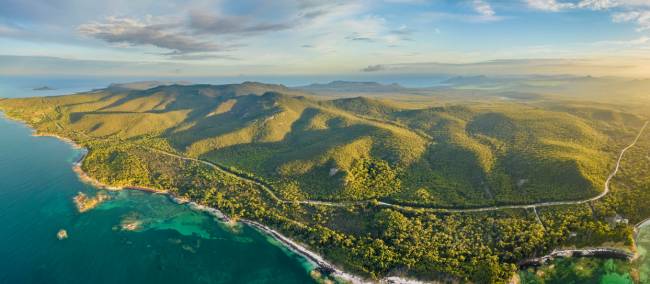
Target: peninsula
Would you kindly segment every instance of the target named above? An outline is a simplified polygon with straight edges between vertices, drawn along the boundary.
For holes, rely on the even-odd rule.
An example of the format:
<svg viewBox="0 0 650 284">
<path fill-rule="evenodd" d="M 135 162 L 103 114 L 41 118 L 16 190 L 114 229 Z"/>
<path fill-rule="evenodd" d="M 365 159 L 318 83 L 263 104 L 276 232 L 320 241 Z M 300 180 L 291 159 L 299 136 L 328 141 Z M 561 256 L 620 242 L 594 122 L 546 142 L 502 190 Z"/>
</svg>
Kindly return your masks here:
<svg viewBox="0 0 650 284">
<path fill-rule="evenodd" d="M 393 99 L 344 96 L 359 85 L 336 82 L 324 90 L 337 93 L 337 99 L 324 100 L 319 88 L 296 88 L 251 82 L 227 85 L 165 85 L 142 89 L 114 87 L 66 96 L 0 100 L 0 108 L 7 116 L 24 121 L 41 133 L 68 138 L 89 151 L 78 167 L 88 178 L 106 186 L 168 193 L 176 198 L 220 210 L 229 220 L 243 220 L 286 242 L 292 249 L 316 252 L 314 259 L 331 267 L 321 272 L 344 271 L 360 276 L 353 281 L 388 279 L 451 280 L 497 283 L 512 279 L 523 261 L 538 258 L 562 249 L 595 248 L 595 252 L 610 248 L 623 255 L 634 254 L 634 225 L 650 216 L 650 209 L 641 202 L 650 199 L 647 182 L 639 178 L 650 169 L 650 159 L 643 159 L 650 147 L 646 113 L 606 103 L 589 103 L 542 95 L 497 94 L 518 98 L 497 104 L 433 95 L 425 105 L 413 102 L 413 95 L 432 90 L 399 88 L 394 85 L 361 84 L 367 94 L 386 94 L 376 89 L 388 87 Z M 80 212 L 104 200 L 101 194 L 93 198 L 77 196 Z M 124 230 L 137 230 L 137 221 L 123 223 Z"/>
</svg>

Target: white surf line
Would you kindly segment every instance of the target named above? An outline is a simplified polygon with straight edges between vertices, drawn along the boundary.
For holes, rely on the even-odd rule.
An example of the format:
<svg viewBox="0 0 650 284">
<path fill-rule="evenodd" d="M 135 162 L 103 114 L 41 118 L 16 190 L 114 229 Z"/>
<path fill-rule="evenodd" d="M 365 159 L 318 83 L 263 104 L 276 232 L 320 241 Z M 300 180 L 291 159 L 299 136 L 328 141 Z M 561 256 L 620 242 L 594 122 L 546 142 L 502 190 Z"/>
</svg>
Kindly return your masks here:
<svg viewBox="0 0 650 284">
<path fill-rule="evenodd" d="M 466 209 L 422 208 L 396 205 L 384 202 L 377 202 L 381 206 L 386 206 L 409 210 L 431 210 L 451 212 L 473 212 L 490 211 L 503 209 L 532 208 L 538 218 L 536 207 L 563 205 L 581 204 L 597 200 L 605 196 L 609 191 L 609 183 L 618 172 L 622 158 L 625 152 L 636 144 L 649 122 L 647 120 L 639 132 L 632 144 L 623 149 L 619 155 L 615 169 L 609 176 L 605 184 L 605 192 L 593 198 L 581 201 L 553 202 L 525 205 L 520 205 Z M 279 241 L 286 245 L 290 249 L 305 257 L 311 262 L 316 264 L 320 267 L 334 269 L 332 275 L 346 280 L 353 283 L 368 283 L 366 280 L 338 269 L 327 262 L 319 255 L 294 242 L 290 239 L 268 227 L 254 221 L 242 219 L 241 221 L 268 233 Z M 205 164 L 227 174 L 253 183 L 261 187 L 271 195 L 275 200 L 285 203 L 290 203 L 297 202 L 301 204 L 310 204 L 341 207 L 351 205 L 366 203 L 368 201 L 342 203 L 306 200 L 300 201 L 293 201 L 283 200 L 279 198 L 265 185 L 257 181 L 231 172 L 220 166 L 208 161 L 186 157 L 149 147 L 135 144 L 137 146 L 143 147 L 163 154 L 185 160 L 189 160 Z M 612 252 L 616 250 L 605 248 L 593 248 L 595 249 L 575 250 L 565 250 L 555 251 L 550 255 L 564 254 L 571 253 L 590 254 L 602 252 Z M 389 277 L 379 280 L 379 283 L 426 283 L 421 281 L 406 279 L 398 277 Z M 217 209 L 197 204 L 192 202 L 200 210 L 202 209 L 224 219 L 222 220 L 228 220 L 227 216 Z M 650 217 L 636 225 L 635 230 L 639 227 L 650 221 Z M 80 165 L 87 152 L 82 154 L 82 158 L 73 164 Z M 63 140 L 71 140 L 54 135 L 50 135 Z M 86 135 L 87 137 L 95 139 L 95 138 Z M 73 141 L 72 145 L 77 145 Z"/>
<path fill-rule="evenodd" d="M 645 226 L 646 224 L 650 224 L 650 217 L 645 219 L 644 220 L 639 222 L 640 223 L 635 224 L 635 228 L 639 228 Z"/>
<path fill-rule="evenodd" d="M 324 258 L 318 254 L 313 252 L 310 250 L 271 228 L 267 226 L 257 222 L 245 219 L 238 220 L 239 221 L 261 231 L 270 236 L 282 244 L 291 251 L 302 256 L 314 265 L 329 272 L 331 276 L 356 284 L 372 283 L 362 278 L 349 273 L 347 273 L 328 262 Z M 402 279 L 400 280 L 404 281 L 406 280 Z"/>
<path fill-rule="evenodd" d="M 641 228 L 647 225 L 650 225 L 650 217 L 647 218 L 641 221 L 634 225 L 633 234 L 633 239 L 635 240 L 635 244 L 636 242 L 638 237 L 639 231 L 640 233 Z"/>
</svg>

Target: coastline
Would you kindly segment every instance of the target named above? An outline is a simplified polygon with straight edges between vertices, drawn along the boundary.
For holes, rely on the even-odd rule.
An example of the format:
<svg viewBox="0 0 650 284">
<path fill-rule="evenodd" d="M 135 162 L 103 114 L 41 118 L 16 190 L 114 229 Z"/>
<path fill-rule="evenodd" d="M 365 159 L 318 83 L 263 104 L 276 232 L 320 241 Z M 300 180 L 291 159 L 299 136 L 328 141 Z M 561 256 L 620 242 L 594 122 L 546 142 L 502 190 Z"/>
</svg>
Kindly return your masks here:
<svg viewBox="0 0 650 284">
<path fill-rule="evenodd" d="M 81 168 L 81 166 L 88 153 L 88 149 L 78 144 L 71 139 L 50 133 L 40 133 L 26 122 L 21 120 L 10 117 L 0 110 L 0 118 L 3 118 L 20 123 L 32 131 L 32 137 L 52 137 L 64 142 L 69 145 L 74 149 L 81 150 L 82 154 L 73 163 L 72 168 L 80 180 L 85 183 L 97 188 L 114 191 L 123 190 L 134 190 L 141 191 L 153 194 L 163 194 L 167 196 L 174 202 L 180 205 L 185 204 L 196 210 L 206 212 L 214 216 L 224 222 L 233 222 L 230 218 L 219 210 L 211 207 L 199 204 L 193 201 L 177 197 L 173 195 L 166 190 L 160 190 L 137 186 L 113 186 L 105 184 L 90 176 Z M 419 284 L 428 282 L 423 282 L 395 277 L 389 277 L 382 279 L 377 282 L 369 281 L 361 277 L 345 272 L 326 261 L 319 255 L 269 227 L 260 223 L 246 219 L 239 219 L 238 221 L 255 229 L 273 238 L 289 250 L 294 253 L 304 258 L 315 266 L 317 270 L 325 272 L 339 280 L 355 284 L 377 283 L 398 284 Z"/>
<path fill-rule="evenodd" d="M 240 222 L 250 226 L 272 237 L 294 253 L 300 255 L 316 266 L 316 270 L 318 270 L 332 276 L 336 279 L 347 281 L 351 283 L 372 283 L 374 282 L 369 282 L 362 278 L 349 273 L 347 273 L 331 264 L 325 260 L 319 255 L 317 253 L 313 252 L 287 237 L 265 225 L 251 220 L 241 219 Z M 420 283 L 400 278 L 398 282 L 391 282 L 389 279 L 385 278 L 379 281 L 379 283 Z"/>
<path fill-rule="evenodd" d="M 568 249 L 556 250 L 544 256 L 526 259 L 523 260 L 517 263 L 519 269 L 530 267 L 536 267 L 544 265 L 558 258 L 582 257 L 605 258 L 611 258 L 631 261 L 638 257 L 636 253 L 627 252 L 623 250 L 611 248 L 597 247 L 596 248 L 576 249 Z"/>
<path fill-rule="evenodd" d="M 87 149 L 78 145 L 72 141 L 68 143 L 79 149 L 83 152 L 81 156 L 73 164 L 73 170 L 78 176 L 81 181 L 88 184 L 101 189 L 110 190 L 114 191 L 127 189 L 131 190 L 135 190 L 147 192 L 155 194 L 168 194 L 167 190 L 160 190 L 139 186 L 114 186 L 108 185 L 92 177 L 85 172 L 81 167 L 83 161 L 88 153 Z M 55 135 L 36 135 L 39 136 L 46 136 L 60 138 Z"/>
<path fill-rule="evenodd" d="M 273 238 L 293 253 L 301 256 L 314 265 L 318 271 L 325 272 L 337 279 L 352 283 L 383 283 L 408 284 L 431 283 L 393 276 L 385 277 L 376 281 L 367 279 L 345 272 L 326 261 L 323 257 L 271 228 L 255 221 L 244 219 L 240 219 L 236 221 L 249 226 Z M 39 133 L 26 122 L 12 118 L 0 111 L 0 118 L 4 118 L 18 122 L 31 130 L 34 137 L 52 137 L 64 142 L 73 148 L 83 151 L 73 164 L 73 170 L 81 181 L 101 189 L 112 190 L 136 190 L 156 194 L 164 194 L 177 204 L 185 204 L 195 210 L 203 211 L 214 216 L 224 222 L 233 222 L 230 218 L 217 209 L 175 196 L 168 191 L 136 186 L 112 186 L 105 184 L 90 176 L 80 167 L 88 154 L 88 149 L 79 145 L 72 140 L 55 134 L 47 133 Z M 631 260 L 637 255 L 611 248 L 588 248 L 590 249 L 556 250 L 549 254 L 541 257 L 522 260 L 517 264 L 521 267 L 523 262 L 529 262 L 526 266 L 539 266 L 559 257 L 578 257 L 615 258 Z M 635 231 L 642 226 L 650 223 L 650 217 L 635 226 Z M 535 261 L 541 261 L 539 265 L 534 264 Z"/>
<path fill-rule="evenodd" d="M 640 228 L 647 225 L 650 226 L 650 217 L 642 221 L 636 224 L 635 223 L 634 230 L 634 239 L 636 242 Z"/>
<path fill-rule="evenodd" d="M 359 284 L 374 283 L 367 281 L 361 277 L 345 272 L 326 261 L 319 255 L 269 227 L 258 222 L 246 219 L 239 219 L 238 222 L 248 225 L 267 235 L 272 237 L 292 252 L 301 256 L 314 265 L 316 270 L 327 273 L 337 279 L 343 280 L 350 283 Z M 78 149 L 82 149 L 83 153 L 73 165 L 73 170 L 78 176 L 81 181 L 101 189 L 112 190 L 116 191 L 121 190 L 135 190 L 153 194 L 164 194 L 174 202 L 180 205 L 187 205 L 193 209 L 198 211 L 202 211 L 214 216 L 222 222 L 229 223 L 234 221 L 218 209 L 204 205 L 199 204 L 193 201 L 177 197 L 165 190 L 159 190 L 137 186 L 126 186 L 120 187 L 107 185 L 91 177 L 81 169 L 81 165 L 89 150 L 68 139 L 61 139 Z M 379 283 L 402 284 L 414 284 L 427 283 L 416 281 L 393 277 L 388 277 L 379 281 Z M 36 136 L 61 138 L 57 135 L 44 135 L 35 135 Z"/>
<path fill-rule="evenodd" d="M 375 282 L 344 271 L 326 261 L 323 257 L 271 228 L 258 222 L 246 219 L 238 219 L 237 222 L 247 225 L 273 238 L 290 251 L 302 257 L 315 266 L 315 270 L 326 273 L 336 279 L 355 284 L 379 283 L 386 284 L 414 284 L 437 283 L 403 278 L 395 276 L 385 277 Z M 54 135 L 45 134 L 32 136 L 53 137 L 59 139 L 84 152 L 73 165 L 73 169 L 80 179 L 96 187 L 111 190 L 136 190 L 154 194 L 163 194 L 179 205 L 186 205 L 195 210 L 205 212 L 225 223 L 232 223 L 232 219 L 218 209 L 197 203 L 193 201 L 175 196 L 166 190 L 158 190 L 150 188 L 133 186 L 118 187 L 106 185 L 91 177 L 81 169 L 81 165 L 87 154 L 88 150 L 69 139 Z M 522 260 L 516 265 L 520 268 L 541 266 L 557 258 L 576 257 L 613 258 L 632 261 L 638 257 L 638 253 L 629 253 L 619 249 L 601 247 L 596 248 L 555 250 L 549 254 L 544 256 Z M 650 222 L 649 218 L 635 226 L 635 236 L 638 228 Z"/>
</svg>

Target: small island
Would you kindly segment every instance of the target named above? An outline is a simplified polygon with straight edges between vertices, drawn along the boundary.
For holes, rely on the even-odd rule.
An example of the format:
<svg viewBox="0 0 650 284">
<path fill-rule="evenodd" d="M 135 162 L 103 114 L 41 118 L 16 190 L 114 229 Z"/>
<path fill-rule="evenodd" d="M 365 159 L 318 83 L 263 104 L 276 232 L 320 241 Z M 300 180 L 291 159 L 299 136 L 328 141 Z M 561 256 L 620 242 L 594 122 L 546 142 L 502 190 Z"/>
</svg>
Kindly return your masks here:
<svg viewBox="0 0 650 284">
<path fill-rule="evenodd" d="M 98 193 L 95 197 L 88 197 L 85 193 L 79 192 L 73 199 L 79 213 L 83 213 L 92 209 L 96 207 L 104 201 L 109 199 L 108 195 L 102 192 Z"/>
<path fill-rule="evenodd" d="M 60 240 L 67 239 L 68 237 L 67 231 L 64 229 L 62 229 L 57 232 L 57 238 Z"/>
<path fill-rule="evenodd" d="M 142 228 L 142 221 L 137 218 L 138 217 L 133 216 L 129 216 L 127 217 L 126 217 L 121 221 L 120 226 L 123 231 L 136 231 Z"/>
<path fill-rule="evenodd" d="M 232 85 L 159 86 L 149 90 L 111 88 L 65 96 L 0 100 L 0 108 L 6 116 L 26 122 L 39 133 L 64 137 L 85 149 L 83 159 L 74 166 L 81 177 L 114 188 L 135 189 L 169 194 L 174 201 L 208 209 L 223 220 L 236 220 L 270 235 L 332 275 L 356 282 L 405 280 L 504 283 L 524 277 L 537 277 L 537 268 L 524 265 L 531 259 L 548 259 L 563 251 L 571 251 L 571 256 L 602 256 L 585 252 L 619 250 L 626 256 L 635 254 L 634 226 L 650 216 L 647 176 L 650 159 L 646 159 L 650 143 L 646 114 L 621 111 L 614 105 L 567 102 L 556 98 L 537 97 L 526 103 L 514 99 L 495 104 L 456 98 L 448 101 L 456 105 L 410 109 L 401 106 L 411 95 L 391 95 L 392 101 L 358 96 L 357 89 L 347 97 L 322 101 L 301 90 L 279 85 L 248 82 Z M 150 221 L 134 212 L 125 216 L 112 228 L 116 231 L 143 231 Z M 80 194 L 73 198 L 80 213 L 90 210 L 108 198 L 106 194 Z M 437 95 L 432 100 L 446 101 L 446 95 Z M 615 260 L 624 268 L 628 258 Z"/>
<path fill-rule="evenodd" d="M 57 89 L 47 86 L 43 86 L 39 87 L 36 87 L 31 90 L 38 91 L 44 91 L 55 90 Z"/>
</svg>

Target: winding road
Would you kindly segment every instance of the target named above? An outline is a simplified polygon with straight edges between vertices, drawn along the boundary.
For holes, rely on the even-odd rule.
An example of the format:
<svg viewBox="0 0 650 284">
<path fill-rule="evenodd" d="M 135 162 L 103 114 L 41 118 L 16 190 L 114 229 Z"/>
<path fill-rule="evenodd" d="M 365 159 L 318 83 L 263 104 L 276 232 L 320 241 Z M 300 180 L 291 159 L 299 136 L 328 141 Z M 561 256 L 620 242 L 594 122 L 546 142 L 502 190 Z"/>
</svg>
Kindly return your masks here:
<svg viewBox="0 0 650 284">
<path fill-rule="evenodd" d="M 631 144 L 621 150 L 617 160 L 615 168 L 605 181 L 604 190 L 598 195 L 588 199 L 573 201 L 562 201 L 544 202 L 522 205 L 512 205 L 494 206 L 464 209 L 437 208 L 433 207 L 420 207 L 401 205 L 384 202 L 378 202 L 377 205 L 402 210 L 419 210 L 441 212 L 459 213 L 480 212 L 494 211 L 508 209 L 531 209 L 535 210 L 540 207 L 545 207 L 565 205 L 578 205 L 598 200 L 606 196 L 610 191 L 610 186 L 611 181 L 619 171 L 621 162 L 626 151 L 635 146 L 646 128 L 650 121 L 646 121 Z M 335 202 L 313 200 L 305 200 L 295 201 L 282 199 L 275 194 L 270 185 L 258 180 L 233 172 L 226 167 L 206 160 L 187 157 L 173 153 L 154 148 L 138 145 L 138 146 L 169 156 L 184 160 L 193 161 L 201 163 L 216 169 L 226 174 L 260 186 L 273 199 L 282 203 L 292 203 L 327 206 L 338 207 L 344 207 L 354 205 L 367 204 L 369 201 Z"/>
</svg>

